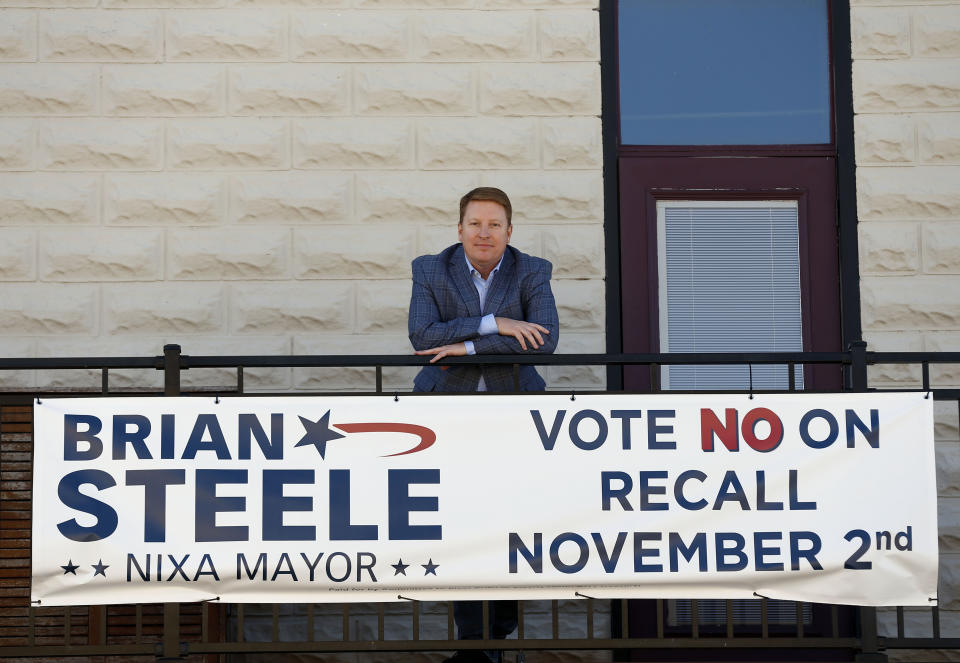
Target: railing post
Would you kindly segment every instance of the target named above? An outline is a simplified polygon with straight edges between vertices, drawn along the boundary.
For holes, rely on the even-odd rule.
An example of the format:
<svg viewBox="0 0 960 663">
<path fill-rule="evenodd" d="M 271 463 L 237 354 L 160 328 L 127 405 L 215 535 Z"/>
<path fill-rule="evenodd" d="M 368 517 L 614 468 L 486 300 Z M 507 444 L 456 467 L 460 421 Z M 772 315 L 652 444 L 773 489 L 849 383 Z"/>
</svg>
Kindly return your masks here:
<svg viewBox="0 0 960 663">
<path fill-rule="evenodd" d="M 177 660 L 181 658 L 180 637 L 180 607 L 178 603 L 164 603 L 163 608 L 163 628 L 160 660 Z M 169 344 L 164 346 L 164 396 L 180 396 L 181 346 L 177 344 Z"/>
<path fill-rule="evenodd" d="M 860 630 L 860 649 L 853 660 L 860 662 L 867 662 L 886 663 L 888 659 L 886 653 L 880 651 L 880 645 L 877 626 L 877 611 L 875 607 L 860 606 L 858 610 L 858 614 Z"/>
<path fill-rule="evenodd" d="M 868 662 L 885 662 L 889 659 L 886 654 L 880 651 L 880 644 L 877 626 L 877 611 L 875 607 L 861 606 L 858 610 L 858 614 L 860 641 L 860 650 L 855 657 L 855 661 Z M 848 348 L 851 356 L 850 379 L 850 389 L 855 392 L 863 392 L 867 390 L 868 382 L 866 350 L 868 345 L 863 340 L 851 342 Z"/>
<path fill-rule="evenodd" d="M 164 396 L 180 396 L 180 390 L 181 350 L 181 346 L 177 344 L 168 344 L 163 347 L 164 353 L 164 362 L 163 366 L 164 374 Z"/>
<path fill-rule="evenodd" d="M 867 366 L 866 353 L 867 343 L 863 340 L 851 342 L 848 347 L 851 357 L 851 376 L 850 387 L 852 391 L 859 392 L 867 391 Z"/>
</svg>

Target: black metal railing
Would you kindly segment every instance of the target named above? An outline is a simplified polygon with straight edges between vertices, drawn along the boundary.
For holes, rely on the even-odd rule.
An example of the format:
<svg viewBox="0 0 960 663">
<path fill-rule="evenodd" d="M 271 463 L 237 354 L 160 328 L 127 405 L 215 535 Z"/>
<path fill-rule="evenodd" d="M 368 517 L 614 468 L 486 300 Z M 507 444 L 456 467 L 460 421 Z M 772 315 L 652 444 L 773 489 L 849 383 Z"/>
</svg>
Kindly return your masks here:
<svg viewBox="0 0 960 663">
<path fill-rule="evenodd" d="M 584 608 L 573 617 L 565 616 L 561 602 L 521 602 L 518 638 L 505 641 L 455 641 L 452 604 L 380 604 L 362 617 L 371 621 L 366 630 L 359 629 L 356 606 L 304 606 L 281 616 L 279 605 L 264 609 L 238 604 L 227 617 L 221 614 L 222 628 L 211 629 L 212 613 L 223 608 L 208 604 L 165 604 L 161 606 L 95 606 L 85 610 L 87 642 L 78 643 L 72 634 L 78 609 L 23 606 L 24 616 L 16 622 L 26 631 L 13 639 L 0 629 L 0 657 L 42 657 L 136 655 L 175 659 L 188 654 L 407 651 L 507 648 L 518 651 L 557 650 L 656 650 L 681 648 L 737 651 L 763 649 L 846 652 L 857 660 L 886 660 L 886 651 L 897 649 L 960 649 L 960 633 L 946 636 L 941 629 L 942 616 L 938 608 L 929 609 L 929 633 L 908 634 L 908 613 L 898 607 L 887 628 L 896 634 L 880 635 L 876 608 L 829 607 L 823 629 L 811 629 L 804 605 L 797 604 L 794 624 L 772 624 L 768 617 L 768 599 L 759 599 L 761 619 L 756 632 L 738 633 L 730 600 L 720 623 L 708 625 L 700 622 L 701 601 L 689 601 L 689 617 L 682 630 L 664 623 L 665 601 L 655 600 L 655 627 L 650 635 L 631 636 L 628 601 L 599 601 L 585 597 Z M 886 364 L 920 366 L 920 380 L 904 390 L 927 390 L 936 401 L 951 401 L 960 409 L 960 388 L 932 386 L 930 365 L 960 364 L 960 352 L 873 352 L 863 343 L 854 343 L 847 351 L 826 353 L 663 353 L 475 356 L 444 359 L 447 364 L 513 365 L 516 389 L 520 366 L 600 366 L 645 372 L 645 393 L 662 391 L 661 370 L 668 365 L 786 365 L 789 377 L 782 390 L 737 388 L 733 392 L 795 391 L 795 373 L 820 365 L 835 366 L 840 390 L 868 391 L 868 367 Z M 34 370 L 39 371 L 91 369 L 101 373 L 101 395 L 122 395 L 110 389 L 110 371 L 134 369 L 163 371 L 163 391 L 138 391 L 167 397 L 212 391 L 199 386 L 185 394 L 181 388 L 183 371 L 205 368 L 236 369 L 236 384 L 230 388 L 216 387 L 217 393 L 244 395 L 244 368 L 373 368 L 373 382 L 368 393 L 384 394 L 383 368 L 426 365 L 428 357 L 373 355 L 200 356 L 183 354 L 179 345 L 166 345 L 162 355 L 150 357 L 0 358 L 0 371 Z M 91 396 L 91 390 L 66 391 L 39 386 L 26 390 L 0 392 L 0 406 L 29 406 L 38 395 Z M 252 642 L 246 632 L 252 614 L 269 622 L 269 635 Z M 395 618 L 409 621 L 408 638 L 386 638 L 386 622 Z M 340 622 L 339 638 L 317 639 L 316 625 L 332 618 Z M 302 638 L 280 637 L 280 621 L 302 625 Z M 547 626 L 540 633 L 524 624 L 526 612 Z M 854 610 L 854 628 L 844 627 L 840 610 Z M 579 393 L 624 391 L 619 389 L 583 390 Z M 11 600 L 0 597 L 0 605 L 11 606 Z M 285 395 L 309 393 L 298 389 Z"/>
</svg>

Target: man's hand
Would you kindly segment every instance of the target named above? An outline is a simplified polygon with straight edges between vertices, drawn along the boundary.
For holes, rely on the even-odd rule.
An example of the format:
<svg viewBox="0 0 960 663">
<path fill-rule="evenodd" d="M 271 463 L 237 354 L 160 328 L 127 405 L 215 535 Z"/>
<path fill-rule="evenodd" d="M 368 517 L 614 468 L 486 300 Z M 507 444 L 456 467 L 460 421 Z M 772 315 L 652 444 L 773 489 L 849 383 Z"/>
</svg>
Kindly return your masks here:
<svg viewBox="0 0 960 663">
<path fill-rule="evenodd" d="M 512 336 L 516 338 L 523 350 L 527 349 L 526 341 L 528 341 L 534 350 L 545 344 L 541 334 L 550 334 L 549 330 L 539 324 L 524 321 L 501 317 L 496 317 L 495 320 L 497 324 L 499 335 L 508 336 Z"/>
<path fill-rule="evenodd" d="M 446 356 L 466 356 L 466 347 L 464 342 L 459 343 L 445 345 L 425 350 L 415 351 L 415 355 L 435 355 L 429 362 L 434 363 Z"/>
</svg>

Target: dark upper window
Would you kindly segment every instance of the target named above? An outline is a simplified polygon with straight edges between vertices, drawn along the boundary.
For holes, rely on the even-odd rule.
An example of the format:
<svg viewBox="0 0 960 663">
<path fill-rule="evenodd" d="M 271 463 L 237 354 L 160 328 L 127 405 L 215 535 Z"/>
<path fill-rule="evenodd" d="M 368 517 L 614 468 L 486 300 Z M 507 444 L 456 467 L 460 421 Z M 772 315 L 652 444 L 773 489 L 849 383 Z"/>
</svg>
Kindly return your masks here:
<svg viewBox="0 0 960 663">
<path fill-rule="evenodd" d="M 822 144 L 831 143 L 831 117 L 828 0 L 619 0 L 620 101 L 621 143 L 632 145 L 723 145 Z"/>
</svg>

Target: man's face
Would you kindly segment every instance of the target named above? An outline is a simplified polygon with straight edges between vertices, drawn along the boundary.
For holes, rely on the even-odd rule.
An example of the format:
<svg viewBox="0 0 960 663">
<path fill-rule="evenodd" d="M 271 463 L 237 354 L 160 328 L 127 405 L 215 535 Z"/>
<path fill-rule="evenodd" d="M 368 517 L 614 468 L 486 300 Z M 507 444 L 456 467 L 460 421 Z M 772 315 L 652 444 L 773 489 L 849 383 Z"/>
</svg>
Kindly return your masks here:
<svg viewBox="0 0 960 663">
<path fill-rule="evenodd" d="M 467 204 L 463 217 L 458 227 L 458 236 L 463 245 L 466 256 L 471 263 L 482 272 L 495 266 L 503 255 L 512 233 L 512 228 L 508 223 L 504 207 L 493 201 L 475 201 Z"/>
</svg>

